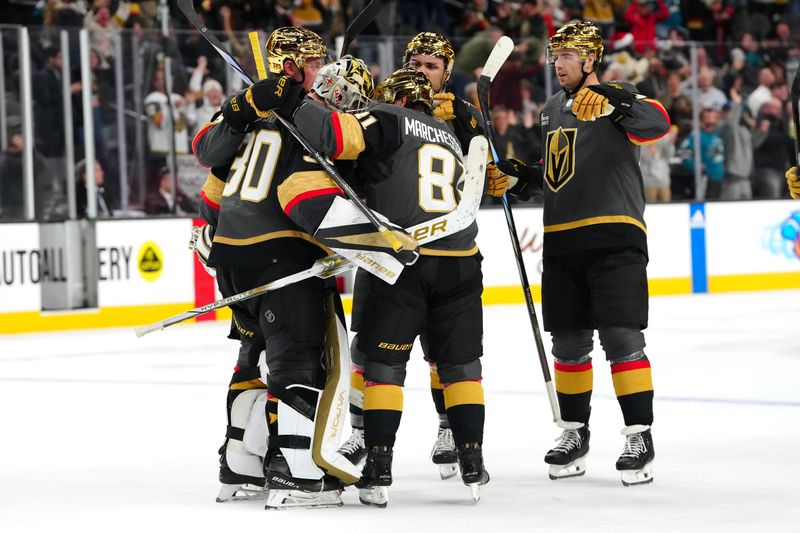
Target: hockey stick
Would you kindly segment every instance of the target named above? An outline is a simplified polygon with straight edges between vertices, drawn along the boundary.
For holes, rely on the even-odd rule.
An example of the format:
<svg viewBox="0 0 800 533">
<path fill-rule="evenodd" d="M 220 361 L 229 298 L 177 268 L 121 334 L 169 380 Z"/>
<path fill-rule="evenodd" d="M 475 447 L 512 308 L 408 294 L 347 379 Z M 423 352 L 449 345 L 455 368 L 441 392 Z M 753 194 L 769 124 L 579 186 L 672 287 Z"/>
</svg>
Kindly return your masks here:
<svg viewBox="0 0 800 533">
<path fill-rule="evenodd" d="M 796 154 L 796 164 L 800 167 L 800 112 L 798 109 L 798 102 L 800 99 L 800 69 L 797 70 L 794 78 L 790 93 L 793 120 L 795 132 L 795 137 L 794 141 Z"/>
<path fill-rule="evenodd" d="M 287 130 L 322 167 L 343 191 L 346 195 L 378 230 L 386 242 L 390 244 L 395 253 L 401 250 L 413 250 L 413 247 L 407 248 L 361 201 L 356 193 L 339 174 L 331 163 L 309 144 L 292 123 L 277 113 L 273 113 Z M 216 50 L 223 58 L 240 76 L 250 86 L 254 82 L 243 68 L 224 48 L 217 38 L 210 33 L 194 9 L 193 0 L 177 0 L 178 7 L 190 22 Z"/>
<path fill-rule="evenodd" d="M 554 422 L 558 422 L 560 418 L 560 412 L 554 387 L 545 352 L 537 316 L 532 297 L 527 274 L 522 255 L 517 231 L 507 196 L 503 194 L 502 203 L 516 262 L 529 316 Z M 500 161 L 496 149 L 489 108 L 489 93 L 491 84 L 497 73 L 513 50 L 514 43 L 508 36 L 502 36 L 496 44 L 487 60 L 477 84 L 478 97 L 486 135 L 488 139 L 495 165 Z"/>
<path fill-rule="evenodd" d="M 453 211 L 429 221 L 409 227 L 405 230 L 415 237 L 421 245 L 455 233 L 469 227 L 476 218 L 481 202 L 488 150 L 488 142 L 483 136 L 473 138 L 464 166 L 464 187 L 461 193 L 461 200 Z M 328 278 L 359 266 L 338 255 L 333 255 L 318 260 L 310 268 L 246 291 L 205 305 L 145 326 L 135 328 L 135 334 L 139 337 L 229 305 L 240 302 L 312 277 Z"/>
<path fill-rule="evenodd" d="M 339 56 L 340 58 L 346 54 L 352 42 L 377 16 L 384 6 L 382 0 L 371 0 L 351 22 L 345 32 L 341 50 Z"/>
</svg>

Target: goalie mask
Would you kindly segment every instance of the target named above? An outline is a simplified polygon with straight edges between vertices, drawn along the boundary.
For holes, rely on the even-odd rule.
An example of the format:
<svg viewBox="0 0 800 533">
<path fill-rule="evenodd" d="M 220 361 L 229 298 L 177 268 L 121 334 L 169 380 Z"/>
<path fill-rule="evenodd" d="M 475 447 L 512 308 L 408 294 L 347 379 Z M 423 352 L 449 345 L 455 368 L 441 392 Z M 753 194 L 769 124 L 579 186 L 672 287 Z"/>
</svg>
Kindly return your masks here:
<svg viewBox="0 0 800 533">
<path fill-rule="evenodd" d="M 305 28 L 293 27 L 281 27 L 273 31 L 267 40 L 265 47 L 270 72 L 280 75 L 283 71 L 283 65 L 286 60 L 291 60 L 302 70 L 307 59 L 327 57 L 327 46 L 319 35 Z"/>
<path fill-rule="evenodd" d="M 370 102 L 374 92 L 374 82 L 365 63 L 360 59 L 347 55 L 332 63 L 326 65 L 320 69 L 314 82 L 312 90 L 325 100 L 326 104 L 340 111 L 349 112 L 361 110 L 367 107 Z"/>
<path fill-rule="evenodd" d="M 439 57 L 444 60 L 445 76 L 443 81 L 443 85 L 449 80 L 452 70 L 455 57 L 455 53 L 452 45 L 447 38 L 439 34 L 431 32 L 423 32 L 418 34 L 409 41 L 406 48 L 403 59 L 403 64 L 408 65 L 413 55 L 420 54 L 429 55 Z"/>
<path fill-rule="evenodd" d="M 391 103 L 404 96 L 409 97 L 406 106 L 422 105 L 429 114 L 433 108 L 433 88 L 425 73 L 409 68 L 403 68 L 394 72 L 378 85 L 375 90 L 375 99 L 380 102 Z"/>
<path fill-rule="evenodd" d="M 546 60 L 548 65 L 555 65 L 555 59 L 553 52 L 557 50 L 567 49 L 576 50 L 579 54 L 582 61 L 586 60 L 590 53 L 594 53 L 594 69 L 601 62 L 604 48 L 602 37 L 598 28 L 593 24 L 589 22 L 575 22 L 577 23 L 568 24 L 559 29 L 551 39 L 546 49 Z"/>
</svg>

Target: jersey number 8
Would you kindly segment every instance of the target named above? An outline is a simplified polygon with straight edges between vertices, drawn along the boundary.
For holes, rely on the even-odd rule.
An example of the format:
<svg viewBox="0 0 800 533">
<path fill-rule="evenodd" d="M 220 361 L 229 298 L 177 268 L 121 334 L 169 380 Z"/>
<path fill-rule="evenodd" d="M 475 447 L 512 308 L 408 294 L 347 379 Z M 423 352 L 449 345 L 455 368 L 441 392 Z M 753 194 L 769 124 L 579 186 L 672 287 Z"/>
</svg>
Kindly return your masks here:
<svg viewBox="0 0 800 533">
<path fill-rule="evenodd" d="M 425 144 L 418 150 L 419 195 L 419 205 L 426 212 L 449 212 L 456 208 L 457 203 L 454 184 L 456 165 L 456 159 L 453 153 L 439 145 Z"/>
</svg>

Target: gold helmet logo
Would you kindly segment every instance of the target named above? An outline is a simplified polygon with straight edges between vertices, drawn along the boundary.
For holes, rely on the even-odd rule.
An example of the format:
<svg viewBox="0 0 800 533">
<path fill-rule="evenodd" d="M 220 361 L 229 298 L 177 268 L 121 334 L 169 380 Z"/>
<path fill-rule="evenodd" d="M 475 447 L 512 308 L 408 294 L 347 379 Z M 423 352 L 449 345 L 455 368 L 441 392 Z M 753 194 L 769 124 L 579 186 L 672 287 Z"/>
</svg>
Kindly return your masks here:
<svg viewBox="0 0 800 533">
<path fill-rule="evenodd" d="M 575 144 L 577 133 L 577 129 L 559 129 L 548 132 L 546 142 L 546 166 L 545 179 L 551 190 L 555 192 L 563 186 L 575 174 Z"/>
<path fill-rule="evenodd" d="M 286 60 L 292 60 L 300 69 L 304 68 L 306 60 L 313 58 L 327 58 L 327 47 L 319 35 L 305 28 L 293 27 L 282 27 L 273 31 L 267 40 L 265 47 L 270 72 L 277 74 L 283 73 L 283 65 Z"/>
<path fill-rule="evenodd" d="M 408 68 L 402 68 L 394 72 L 379 84 L 375 89 L 375 100 L 387 103 L 394 103 L 399 97 L 408 96 L 408 104 L 421 104 L 425 106 L 429 113 L 433 108 L 433 87 L 425 74 L 419 71 Z"/>
<path fill-rule="evenodd" d="M 601 34 L 598 28 L 593 24 L 589 22 L 576 22 L 561 27 L 551 39 L 546 49 L 546 59 L 548 64 L 553 65 L 554 63 L 553 51 L 564 49 L 572 49 L 578 51 L 582 60 L 587 59 L 590 53 L 594 53 L 594 65 L 601 63 L 604 48 Z"/>
<path fill-rule="evenodd" d="M 431 32 L 423 32 L 418 34 L 409 41 L 406 48 L 403 59 L 404 66 L 409 63 L 413 55 L 422 54 L 440 57 L 444 60 L 444 64 L 447 78 L 450 76 L 455 58 L 455 53 L 452 45 L 447 38 L 439 34 Z"/>
</svg>

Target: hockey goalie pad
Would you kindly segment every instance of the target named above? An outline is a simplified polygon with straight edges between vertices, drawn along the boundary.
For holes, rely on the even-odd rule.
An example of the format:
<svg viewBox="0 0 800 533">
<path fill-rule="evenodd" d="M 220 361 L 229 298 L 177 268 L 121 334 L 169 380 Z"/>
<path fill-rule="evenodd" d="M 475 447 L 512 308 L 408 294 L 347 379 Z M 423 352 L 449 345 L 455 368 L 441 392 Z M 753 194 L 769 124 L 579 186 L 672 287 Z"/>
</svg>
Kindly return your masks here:
<svg viewBox="0 0 800 533">
<path fill-rule="evenodd" d="M 262 458 L 266 456 L 268 433 L 267 410 L 268 394 L 263 391 L 256 399 L 252 406 L 249 418 L 246 425 L 243 440 L 244 448 L 249 452 Z"/>
<path fill-rule="evenodd" d="M 251 389 L 239 393 L 231 404 L 230 417 L 231 425 L 228 430 L 225 457 L 228 467 L 235 473 L 242 475 L 259 478 L 264 476 L 262 465 L 264 453 L 259 453 L 260 449 L 252 448 L 246 444 L 245 440 L 249 441 L 253 439 L 254 435 L 247 436 L 252 413 L 257 409 L 256 405 L 262 396 L 266 402 L 266 394 L 264 389 Z M 261 416 L 264 420 L 264 427 L 266 430 L 266 420 L 265 403 L 261 409 Z M 266 431 L 260 435 L 266 444 Z"/>
</svg>

